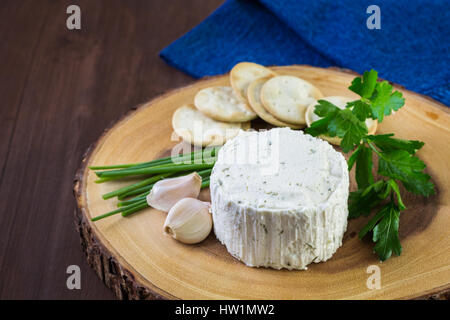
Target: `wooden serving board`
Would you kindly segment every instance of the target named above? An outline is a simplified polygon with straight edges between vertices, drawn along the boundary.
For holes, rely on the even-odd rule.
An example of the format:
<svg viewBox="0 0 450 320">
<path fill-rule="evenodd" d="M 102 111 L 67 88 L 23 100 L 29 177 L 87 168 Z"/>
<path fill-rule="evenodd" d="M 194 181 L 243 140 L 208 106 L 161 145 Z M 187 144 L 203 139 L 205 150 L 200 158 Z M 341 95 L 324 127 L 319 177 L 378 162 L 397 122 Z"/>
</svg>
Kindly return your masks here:
<svg viewBox="0 0 450 320">
<path fill-rule="evenodd" d="M 150 208 L 127 218 L 118 215 L 93 223 L 90 218 L 115 209 L 116 199 L 102 201 L 102 194 L 118 187 L 121 183 L 94 184 L 95 176 L 86 166 L 148 161 L 166 155 L 179 141 L 173 138 L 171 117 L 176 107 L 193 102 L 196 92 L 204 87 L 229 84 L 228 76 L 220 76 L 199 81 L 193 85 L 172 91 L 145 104 L 128 114 L 106 131 L 87 153 L 75 181 L 74 189 L 78 204 L 76 222 L 89 263 L 94 267 L 101 278 L 121 299 L 179 298 L 184 299 L 361 299 L 448 298 L 450 285 L 450 114 L 446 107 L 428 98 L 397 87 L 404 95 L 407 105 L 394 115 L 387 117 L 379 127 L 378 133 L 394 132 L 398 138 L 417 139 L 427 143 L 418 155 L 428 166 L 428 171 L 437 187 L 437 194 L 426 199 L 405 192 L 404 201 L 408 208 L 401 216 L 400 235 L 403 251 L 402 255 L 380 263 L 372 250 L 373 244 L 367 240 L 360 241 L 357 234 L 368 219 L 350 220 L 342 246 L 328 262 L 310 265 L 307 271 L 289 271 L 247 267 L 227 253 L 212 233 L 207 240 L 197 245 L 184 245 L 163 234 L 162 228 L 166 214 Z M 355 75 L 348 71 L 337 69 L 323 69 L 306 66 L 273 67 L 277 73 L 296 75 L 313 83 L 327 96 L 335 95 L 354 96 L 347 88 Z M 380 266 L 381 273 L 381 289 L 368 289 L 366 283 L 369 276 L 366 269 L 372 265 Z M 353 180 L 351 188 L 355 188 Z"/>
</svg>

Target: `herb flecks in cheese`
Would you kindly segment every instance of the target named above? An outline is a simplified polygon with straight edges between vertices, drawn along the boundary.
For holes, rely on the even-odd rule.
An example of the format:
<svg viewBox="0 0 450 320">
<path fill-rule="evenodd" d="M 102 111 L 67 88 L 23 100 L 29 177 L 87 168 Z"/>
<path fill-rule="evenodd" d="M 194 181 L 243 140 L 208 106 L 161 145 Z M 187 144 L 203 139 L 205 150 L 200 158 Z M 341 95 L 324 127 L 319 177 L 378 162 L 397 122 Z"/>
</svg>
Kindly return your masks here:
<svg viewBox="0 0 450 320">
<path fill-rule="evenodd" d="M 258 133 L 241 133 L 239 138 L 227 144 L 219 155 L 219 159 L 214 170 L 214 174 L 223 184 L 223 192 L 227 193 L 232 200 L 239 201 L 242 205 L 270 209 L 290 209 L 298 207 L 313 207 L 327 201 L 332 193 L 341 182 L 343 175 L 348 174 L 343 170 L 342 162 L 338 161 L 337 153 L 330 145 L 310 136 L 287 129 L 276 129 Z M 225 159 L 224 152 L 240 150 L 241 146 L 247 146 L 253 149 L 257 156 L 255 162 L 250 159 L 249 152 L 243 152 L 240 156 L 240 161 L 236 158 Z M 258 135 L 257 147 L 252 145 L 255 135 Z M 268 157 L 270 162 L 264 161 Z"/>
<path fill-rule="evenodd" d="M 235 138 L 226 143 L 221 149 L 211 177 L 212 210 L 215 232 L 219 240 L 226 245 L 229 252 L 250 266 L 263 266 L 276 268 L 303 269 L 311 262 L 326 261 L 342 243 L 342 237 L 347 225 L 348 172 L 344 157 L 324 141 L 287 128 L 278 128 L 261 132 L 242 132 Z"/>
</svg>

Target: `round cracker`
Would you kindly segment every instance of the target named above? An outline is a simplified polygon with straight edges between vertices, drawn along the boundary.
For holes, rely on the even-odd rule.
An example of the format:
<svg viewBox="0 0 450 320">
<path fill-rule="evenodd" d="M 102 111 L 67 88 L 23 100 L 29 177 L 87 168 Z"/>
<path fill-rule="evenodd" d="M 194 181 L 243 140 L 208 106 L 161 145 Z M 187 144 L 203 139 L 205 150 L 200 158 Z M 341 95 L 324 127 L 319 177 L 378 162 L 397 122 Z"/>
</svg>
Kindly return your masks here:
<svg viewBox="0 0 450 320">
<path fill-rule="evenodd" d="M 275 117 L 285 122 L 299 125 L 303 125 L 306 123 L 305 118 L 305 112 L 307 107 L 313 102 L 323 96 L 319 90 L 309 82 L 294 76 L 286 75 L 281 76 L 276 76 L 267 81 L 263 86 L 261 90 L 261 100 L 266 110 Z"/>
<path fill-rule="evenodd" d="M 186 105 L 177 109 L 174 113 L 172 119 L 172 125 L 175 132 L 185 141 L 191 144 L 202 147 L 223 145 L 228 140 L 236 136 L 241 129 L 246 130 L 250 128 L 250 123 L 230 123 L 217 121 L 208 117 L 191 105 Z"/>
<path fill-rule="evenodd" d="M 228 86 L 216 86 L 203 89 L 198 92 L 195 97 L 194 102 L 196 108 L 209 117 L 219 121 L 232 122 L 246 122 L 254 119 L 258 116 L 247 106 L 247 103 L 238 98 L 233 89 Z"/>
<path fill-rule="evenodd" d="M 345 109 L 347 103 L 356 100 L 351 98 L 338 96 L 332 96 L 328 97 L 324 97 L 319 100 L 324 100 L 329 102 L 333 104 L 341 109 Z M 314 101 L 307 109 L 305 115 L 307 126 L 310 127 L 312 123 L 322 118 L 314 113 L 315 107 L 318 103 L 318 101 Z M 375 134 L 377 128 L 377 124 L 378 124 L 377 120 L 370 119 L 366 119 L 365 123 L 368 129 L 368 134 Z M 320 135 L 319 137 L 335 145 L 339 145 L 342 139 L 338 137 L 331 137 L 324 135 Z"/>
<path fill-rule="evenodd" d="M 255 63 L 247 62 L 242 62 L 235 65 L 230 72 L 230 82 L 232 87 L 235 91 L 238 97 L 242 99 L 243 101 L 247 101 L 247 89 L 251 82 L 258 78 L 270 76 L 275 76 L 276 73 L 265 67 L 261 65 Z"/>
<path fill-rule="evenodd" d="M 273 116 L 266 110 L 262 104 L 260 97 L 261 89 L 265 82 L 269 80 L 273 76 L 268 76 L 266 77 L 258 78 L 251 82 L 247 89 L 247 98 L 251 107 L 255 111 L 257 115 L 265 121 L 275 126 L 282 127 L 289 127 L 293 129 L 300 129 L 304 127 L 304 125 L 296 125 L 287 123 L 277 119 Z"/>
</svg>

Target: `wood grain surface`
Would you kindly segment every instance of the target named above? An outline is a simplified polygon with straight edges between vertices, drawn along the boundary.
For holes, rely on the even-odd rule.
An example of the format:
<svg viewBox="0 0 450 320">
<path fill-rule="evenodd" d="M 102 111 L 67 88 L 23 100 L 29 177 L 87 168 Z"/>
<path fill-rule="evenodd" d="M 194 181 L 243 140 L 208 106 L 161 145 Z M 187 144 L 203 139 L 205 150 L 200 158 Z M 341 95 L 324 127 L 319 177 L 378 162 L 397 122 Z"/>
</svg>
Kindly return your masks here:
<svg viewBox="0 0 450 320">
<path fill-rule="evenodd" d="M 88 259 L 104 282 L 121 298 L 145 299 L 166 298 L 197 299 L 402 299 L 436 297 L 447 297 L 450 286 L 450 170 L 449 164 L 450 150 L 445 143 L 450 138 L 450 113 L 445 107 L 425 97 L 399 88 L 406 99 L 406 105 L 394 115 L 387 117 L 379 127 L 378 133 L 395 133 L 396 137 L 423 140 L 427 145 L 417 153 L 425 162 L 438 193 L 426 199 L 401 190 L 408 209 L 402 213 L 400 230 L 403 252 L 400 257 L 394 257 L 381 264 L 373 251 L 373 243 L 358 239 L 357 234 L 370 217 L 350 220 L 342 246 L 327 263 L 310 264 L 307 271 L 291 271 L 262 268 L 250 268 L 232 257 L 213 235 L 199 245 L 184 245 L 163 234 L 162 230 L 166 214 L 150 208 L 125 219 L 119 215 L 95 222 L 89 222 L 91 218 L 112 210 L 116 207 L 116 199 L 103 200 L 101 195 L 124 185 L 124 181 L 95 184 L 96 176 L 86 166 L 147 161 L 169 153 L 179 141 L 173 137 L 170 117 L 178 106 L 192 102 L 196 93 L 204 87 L 229 84 L 228 75 L 199 81 L 192 85 L 172 91 L 147 103 L 124 118 L 105 132 L 88 153 L 76 178 L 75 188 L 79 209 L 76 220 Z M 357 97 L 346 88 L 355 75 L 335 69 L 322 69 L 305 66 L 273 67 L 277 73 L 297 75 L 314 84 L 327 96 L 341 95 Z M 366 287 L 367 267 L 377 265 L 381 271 L 381 290 L 370 290 Z M 350 189 L 356 188 L 352 172 Z"/>
<path fill-rule="evenodd" d="M 0 4 L 0 58 L 2 62 L 0 80 L 0 299 L 113 299 L 113 295 L 98 278 L 86 262 L 73 221 L 75 203 L 72 193 L 72 180 L 85 151 L 92 142 L 98 138 L 106 126 L 129 109 L 169 89 L 191 83 L 193 79 L 166 65 L 158 56 L 160 50 L 199 23 L 220 4 L 222 0 L 126 0 L 69 1 L 65 0 L 2 0 Z M 80 5 L 82 13 L 82 30 L 72 32 L 66 28 L 66 8 L 72 4 Z M 81 290 L 68 290 L 66 286 L 66 268 L 70 265 L 81 266 Z"/>
</svg>

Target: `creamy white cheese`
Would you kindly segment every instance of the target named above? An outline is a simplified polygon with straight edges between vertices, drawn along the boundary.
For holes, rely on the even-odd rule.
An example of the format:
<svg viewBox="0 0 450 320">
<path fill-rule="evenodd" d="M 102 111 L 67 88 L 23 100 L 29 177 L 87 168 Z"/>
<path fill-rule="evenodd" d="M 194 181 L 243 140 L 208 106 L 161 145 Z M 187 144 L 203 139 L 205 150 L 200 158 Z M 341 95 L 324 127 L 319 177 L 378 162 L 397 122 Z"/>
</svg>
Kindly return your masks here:
<svg viewBox="0 0 450 320">
<path fill-rule="evenodd" d="M 256 132 L 242 132 L 236 137 L 225 144 L 220 151 L 212 173 L 210 186 L 214 227 L 215 234 L 231 254 L 250 266 L 260 266 L 276 268 L 303 269 L 312 262 L 327 261 L 342 244 L 342 238 L 347 226 L 348 209 L 347 204 L 349 184 L 347 165 L 343 156 L 332 148 L 327 142 L 288 128 L 276 128 L 268 131 Z"/>
</svg>

